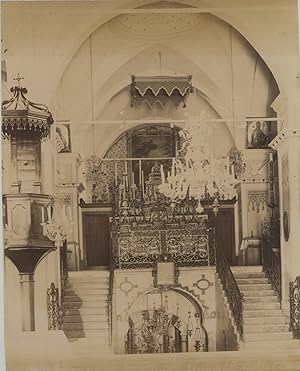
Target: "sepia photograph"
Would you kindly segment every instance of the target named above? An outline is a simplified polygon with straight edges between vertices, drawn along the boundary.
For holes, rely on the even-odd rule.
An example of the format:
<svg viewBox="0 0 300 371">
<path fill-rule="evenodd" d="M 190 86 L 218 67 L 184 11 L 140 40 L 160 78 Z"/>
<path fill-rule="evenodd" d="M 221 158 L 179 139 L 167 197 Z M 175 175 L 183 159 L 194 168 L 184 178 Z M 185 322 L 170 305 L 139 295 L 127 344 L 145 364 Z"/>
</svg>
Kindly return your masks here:
<svg viewBox="0 0 300 371">
<path fill-rule="evenodd" d="M 0 258 L 0 370 L 7 371 L 197 371 L 300 371 L 300 99 L 299 8 L 296 0 L 1 0 L 1 80 L 2 242 Z"/>
</svg>

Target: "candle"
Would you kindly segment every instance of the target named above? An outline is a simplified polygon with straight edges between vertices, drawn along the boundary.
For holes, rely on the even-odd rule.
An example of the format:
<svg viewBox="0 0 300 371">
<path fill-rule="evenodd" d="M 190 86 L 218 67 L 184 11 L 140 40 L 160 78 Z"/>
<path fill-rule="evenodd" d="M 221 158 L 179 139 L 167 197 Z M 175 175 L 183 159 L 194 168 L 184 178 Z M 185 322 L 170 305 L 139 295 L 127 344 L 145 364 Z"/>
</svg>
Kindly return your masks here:
<svg viewBox="0 0 300 371">
<path fill-rule="evenodd" d="M 165 176 L 163 168 L 163 167 L 162 163 L 160 168 L 161 172 L 161 181 L 163 185 L 165 182 Z"/>
<path fill-rule="evenodd" d="M 273 160 L 273 155 L 274 154 L 270 153 L 270 162 L 274 161 Z"/>
<path fill-rule="evenodd" d="M 42 223 L 44 223 L 45 219 L 44 211 L 44 207 L 43 205 L 41 210 L 42 212 Z"/>
<path fill-rule="evenodd" d="M 227 173 L 229 176 L 229 156 L 226 157 L 226 163 Z"/>
<path fill-rule="evenodd" d="M 72 219 L 72 210 L 71 205 L 68 205 L 69 215 L 69 220 L 71 223 Z"/>
<path fill-rule="evenodd" d="M 51 221 L 52 220 L 51 213 L 51 209 L 50 204 L 47 209 L 47 215 L 48 221 Z"/>
<path fill-rule="evenodd" d="M 117 162 L 115 162 L 115 184 L 117 187 Z"/>
<path fill-rule="evenodd" d="M 235 173 L 234 164 L 232 164 L 231 169 L 232 177 L 235 178 Z"/>
<path fill-rule="evenodd" d="M 144 172 L 142 169 L 141 176 L 141 186 L 142 196 L 144 196 Z"/>
<path fill-rule="evenodd" d="M 173 177 L 175 174 L 175 160 L 176 159 L 172 158 L 172 166 L 171 173 Z"/>
<path fill-rule="evenodd" d="M 127 166 L 127 161 L 125 161 L 125 174 L 127 174 L 127 169 L 128 171 Z"/>
</svg>

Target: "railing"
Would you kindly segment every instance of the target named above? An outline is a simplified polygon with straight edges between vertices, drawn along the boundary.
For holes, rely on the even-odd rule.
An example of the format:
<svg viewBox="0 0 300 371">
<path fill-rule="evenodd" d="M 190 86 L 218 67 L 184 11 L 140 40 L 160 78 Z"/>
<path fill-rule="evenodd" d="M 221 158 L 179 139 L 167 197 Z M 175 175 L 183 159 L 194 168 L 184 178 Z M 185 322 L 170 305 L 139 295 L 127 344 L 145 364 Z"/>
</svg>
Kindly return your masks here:
<svg viewBox="0 0 300 371">
<path fill-rule="evenodd" d="M 60 329 L 59 308 L 59 295 L 58 288 L 56 288 L 54 283 L 52 282 L 50 286 L 51 287 L 47 289 L 47 302 L 48 322 L 48 330 L 58 330 Z"/>
<path fill-rule="evenodd" d="M 107 309 L 108 313 L 109 331 L 109 344 L 112 350 L 113 346 L 113 302 L 113 288 L 114 274 L 114 270 L 112 269 L 110 269 L 109 286 L 108 302 L 107 300 L 108 305 Z"/>
<path fill-rule="evenodd" d="M 262 242 L 262 259 L 263 271 L 265 272 L 266 276 L 269 280 L 273 289 L 277 295 L 279 300 L 281 300 L 281 262 L 280 255 L 279 251 L 275 252 L 271 245 L 270 241 L 268 239 L 264 238 Z"/>
<path fill-rule="evenodd" d="M 233 316 L 234 323 L 240 336 L 240 340 L 243 340 L 243 301 L 244 301 L 242 293 L 240 291 L 234 276 L 226 259 L 223 252 L 222 248 L 217 246 L 216 251 L 216 266 L 218 275 L 220 279 L 229 304 L 230 309 Z"/>
<path fill-rule="evenodd" d="M 185 220 L 183 217 L 181 221 L 174 220 L 161 223 L 155 223 L 145 220 L 139 222 L 127 223 L 120 222 L 118 218 L 111 219 L 113 262 L 115 268 L 120 269 L 128 269 L 152 267 L 158 256 L 164 254 L 168 254 L 175 260 L 178 267 L 209 266 L 215 266 L 215 260 L 214 232 L 210 227 L 206 216 L 200 216 L 190 220 Z"/>
<path fill-rule="evenodd" d="M 290 330 L 294 332 L 293 333 L 296 338 L 300 338 L 300 276 L 297 276 L 295 280 L 291 282 L 290 283 Z"/>
<path fill-rule="evenodd" d="M 68 273 L 67 254 L 67 240 L 65 240 L 60 248 L 60 266 L 61 286 L 61 302 L 62 304 L 64 294 L 64 290 L 67 282 L 68 277 Z"/>
</svg>

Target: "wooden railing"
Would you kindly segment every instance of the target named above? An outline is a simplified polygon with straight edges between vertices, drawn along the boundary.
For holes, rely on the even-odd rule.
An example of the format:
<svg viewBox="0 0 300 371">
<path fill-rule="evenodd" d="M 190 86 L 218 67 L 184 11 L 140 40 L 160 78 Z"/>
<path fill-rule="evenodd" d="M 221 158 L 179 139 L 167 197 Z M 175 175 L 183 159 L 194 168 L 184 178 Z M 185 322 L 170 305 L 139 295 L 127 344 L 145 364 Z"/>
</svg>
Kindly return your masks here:
<svg viewBox="0 0 300 371">
<path fill-rule="evenodd" d="M 240 340 L 243 340 L 243 300 L 244 302 L 243 296 L 239 289 L 238 285 L 228 263 L 221 247 L 217 245 L 216 250 L 216 269 L 221 282 L 228 301 L 231 312 L 233 316 L 234 323 L 240 336 Z"/>
<path fill-rule="evenodd" d="M 280 252 L 275 250 L 268 239 L 263 239 L 262 244 L 262 260 L 263 270 L 265 273 L 278 297 L 279 300 L 281 300 L 281 263 Z"/>
</svg>

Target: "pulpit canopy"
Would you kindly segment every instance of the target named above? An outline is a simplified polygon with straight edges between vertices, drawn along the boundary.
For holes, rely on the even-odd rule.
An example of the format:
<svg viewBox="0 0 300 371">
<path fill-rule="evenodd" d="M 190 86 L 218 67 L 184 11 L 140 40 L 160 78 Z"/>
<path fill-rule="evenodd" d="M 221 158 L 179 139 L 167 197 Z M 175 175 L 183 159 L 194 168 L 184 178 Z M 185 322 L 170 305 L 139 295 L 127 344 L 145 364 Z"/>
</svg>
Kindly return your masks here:
<svg viewBox="0 0 300 371">
<path fill-rule="evenodd" d="M 14 80 L 18 80 L 18 85 L 11 88 L 12 98 L 9 100 L 4 100 L 2 103 L 2 134 L 6 135 L 10 135 L 17 132 L 20 134 L 21 132 L 25 134 L 29 132 L 35 132 L 40 134 L 41 138 L 49 136 L 50 126 L 52 125 L 53 121 L 52 115 L 46 105 L 31 102 L 24 96 L 28 92 L 26 88 L 22 87 L 20 83 L 21 78 L 19 76 Z"/>
</svg>

